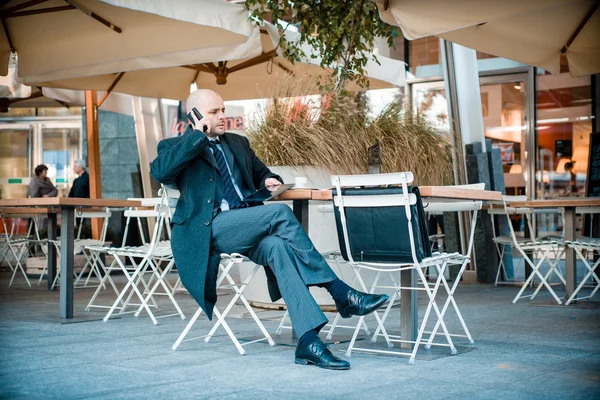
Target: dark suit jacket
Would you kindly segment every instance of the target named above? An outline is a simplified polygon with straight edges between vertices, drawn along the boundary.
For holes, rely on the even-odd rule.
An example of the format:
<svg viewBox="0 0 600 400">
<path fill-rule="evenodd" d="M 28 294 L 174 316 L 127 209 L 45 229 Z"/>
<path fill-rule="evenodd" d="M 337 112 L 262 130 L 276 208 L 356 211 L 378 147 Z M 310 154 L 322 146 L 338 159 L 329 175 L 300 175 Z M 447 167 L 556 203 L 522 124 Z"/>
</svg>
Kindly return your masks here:
<svg viewBox="0 0 600 400">
<path fill-rule="evenodd" d="M 158 145 L 158 155 L 151 165 L 150 174 L 159 182 L 170 185 L 175 184 L 181 193 L 172 221 L 173 226 L 171 244 L 176 264 L 183 284 L 210 318 L 217 299 L 216 290 L 216 281 L 220 257 L 218 253 L 211 254 L 210 249 L 212 220 L 216 214 L 223 196 L 223 183 L 214 157 L 208 146 L 208 139 L 205 134 L 188 126 L 184 135 L 163 140 Z M 250 147 L 248 139 L 242 136 L 227 132 L 219 138 L 222 144 L 231 167 L 235 161 L 234 176 L 243 193 L 252 192 L 264 186 L 265 179 L 272 177 L 281 181 L 280 177 L 272 173 L 256 156 Z M 269 291 L 276 300 L 280 297 L 273 274 L 269 271 Z"/>
<path fill-rule="evenodd" d="M 73 181 L 73 184 L 69 193 L 69 197 L 82 198 L 90 198 L 89 175 L 87 171 Z"/>
</svg>

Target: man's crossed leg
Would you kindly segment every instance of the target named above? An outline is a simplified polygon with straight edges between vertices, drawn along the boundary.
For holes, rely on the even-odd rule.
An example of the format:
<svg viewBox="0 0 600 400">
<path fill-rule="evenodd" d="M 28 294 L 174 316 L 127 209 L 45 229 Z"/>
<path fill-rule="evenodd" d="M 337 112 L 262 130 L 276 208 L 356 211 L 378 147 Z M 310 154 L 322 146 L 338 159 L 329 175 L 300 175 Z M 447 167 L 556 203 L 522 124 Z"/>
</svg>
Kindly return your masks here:
<svg viewBox="0 0 600 400">
<path fill-rule="evenodd" d="M 345 319 L 355 315 L 368 315 L 387 302 L 388 296 L 362 293 L 353 289 L 337 278 L 325 260 L 318 252 L 289 207 L 283 203 L 271 205 L 232 210 L 220 213 L 213 221 L 212 228 L 211 250 L 224 253 L 239 253 L 248 256 L 253 262 L 270 267 L 275 275 L 280 292 L 288 308 L 294 330 L 300 339 L 296 351 L 296 364 L 314 364 L 322 368 L 335 369 L 349 369 L 349 363 L 333 355 L 322 342 L 318 336 L 318 332 L 328 321 L 309 291 L 308 286 L 319 286 L 327 289 L 335 301 L 338 310 Z"/>
</svg>

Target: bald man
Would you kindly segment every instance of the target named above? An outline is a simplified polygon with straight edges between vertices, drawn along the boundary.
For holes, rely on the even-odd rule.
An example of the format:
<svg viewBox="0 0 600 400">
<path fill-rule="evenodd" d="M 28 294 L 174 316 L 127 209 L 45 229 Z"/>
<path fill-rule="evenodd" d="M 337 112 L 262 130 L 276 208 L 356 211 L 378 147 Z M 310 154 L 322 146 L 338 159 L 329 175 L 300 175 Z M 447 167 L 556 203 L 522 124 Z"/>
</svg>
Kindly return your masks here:
<svg viewBox="0 0 600 400">
<path fill-rule="evenodd" d="M 321 341 L 317 333 L 328 321 L 309 292 L 308 286 L 325 287 L 332 296 L 342 317 L 348 318 L 354 315 L 368 315 L 384 304 L 389 296 L 363 293 L 353 289 L 340 280 L 317 251 L 288 206 L 283 204 L 246 203 L 242 200 L 249 194 L 264 186 L 274 191 L 283 180 L 267 168 L 254 154 L 247 138 L 225 131 L 225 108 L 222 98 L 215 92 L 208 90 L 197 90 L 189 96 L 186 105 L 188 110 L 197 109 L 203 118 L 197 119 L 193 113 L 183 136 L 163 140 L 158 145 L 158 155 L 151 165 L 151 174 L 160 183 L 177 186 L 181 194 L 172 222 L 171 246 L 182 282 L 210 319 L 217 299 L 216 282 L 220 253 L 239 253 L 265 268 L 271 300 L 276 301 L 282 297 L 286 303 L 294 330 L 300 339 L 295 354 L 295 363 L 304 365 L 313 364 L 322 368 L 342 370 L 351 368 L 348 362 L 333 355 Z"/>
</svg>

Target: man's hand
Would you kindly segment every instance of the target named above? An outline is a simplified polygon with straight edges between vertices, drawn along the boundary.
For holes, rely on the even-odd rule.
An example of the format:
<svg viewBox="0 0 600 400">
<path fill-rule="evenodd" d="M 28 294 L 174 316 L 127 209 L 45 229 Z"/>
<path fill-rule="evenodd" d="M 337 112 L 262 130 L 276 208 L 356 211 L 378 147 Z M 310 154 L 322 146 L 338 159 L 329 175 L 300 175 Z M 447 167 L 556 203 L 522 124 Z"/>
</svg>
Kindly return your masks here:
<svg viewBox="0 0 600 400">
<path fill-rule="evenodd" d="M 41 197 L 47 198 L 50 196 L 46 194 Z"/>
<path fill-rule="evenodd" d="M 206 117 L 202 118 L 203 119 L 198 120 L 194 113 L 190 113 L 191 118 L 190 122 L 194 127 L 195 130 L 198 130 L 205 133 L 211 133 L 212 131 L 213 124 L 212 120 L 211 120 Z"/>
<path fill-rule="evenodd" d="M 265 187 L 270 191 L 274 191 L 278 189 L 281 185 L 281 182 L 278 180 L 274 178 L 267 178 L 265 181 Z"/>
</svg>

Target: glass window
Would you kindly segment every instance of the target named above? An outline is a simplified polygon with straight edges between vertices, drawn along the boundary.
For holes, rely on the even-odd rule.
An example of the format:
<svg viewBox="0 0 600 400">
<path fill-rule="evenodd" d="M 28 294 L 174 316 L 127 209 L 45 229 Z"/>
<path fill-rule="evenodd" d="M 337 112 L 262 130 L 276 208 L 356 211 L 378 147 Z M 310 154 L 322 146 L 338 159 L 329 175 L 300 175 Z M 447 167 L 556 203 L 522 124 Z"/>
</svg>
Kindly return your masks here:
<svg viewBox="0 0 600 400">
<path fill-rule="evenodd" d="M 60 128 L 54 129 L 43 128 L 43 144 L 42 163 L 48 166 L 48 177 L 54 182 L 59 190 L 59 196 L 63 196 L 67 194 L 67 190 L 69 186 L 76 177 L 72 167 L 73 162 L 80 157 L 80 129 L 70 129 Z"/>
<path fill-rule="evenodd" d="M 536 190 L 538 198 L 553 198 L 571 196 L 584 196 L 587 171 L 590 135 L 592 130 L 591 85 L 591 77 L 574 78 L 567 72 L 553 75 L 546 72 L 537 76 L 537 159 Z"/>
<path fill-rule="evenodd" d="M 445 94 L 444 82 L 433 82 L 435 83 L 419 84 L 413 85 L 413 97 L 414 111 L 419 115 L 424 117 L 430 122 L 446 131 L 450 131 L 450 125 L 447 100 Z"/>
<path fill-rule="evenodd" d="M 44 108 L 37 108 L 38 116 L 73 116 L 73 115 L 77 116 L 82 115 L 82 107 L 48 107 Z"/>
<path fill-rule="evenodd" d="M 36 110 L 35 108 L 15 107 L 10 107 L 7 112 L 0 113 L 0 118 L 19 117 L 31 117 L 36 115 Z"/>
<path fill-rule="evenodd" d="M 524 80 L 510 82 L 484 83 L 480 86 L 483 119 L 485 132 L 485 137 L 492 139 L 492 146 L 501 149 L 505 186 L 508 194 L 524 194 L 525 187 L 524 170 L 524 164 L 526 147 L 524 142 L 525 120 L 525 94 Z"/>
<path fill-rule="evenodd" d="M 409 71 L 414 77 L 418 78 L 442 76 L 443 72 L 441 67 L 442 59 L 440 45 L 440 38 L 431 36 L 414 40 L 409 42 Z M 477 64 L 479 72 L 499 71 L 508 69 L 521 68 L 526 68 L 528 65 L 483 52 L 476 51 Z"/>
</svg>

